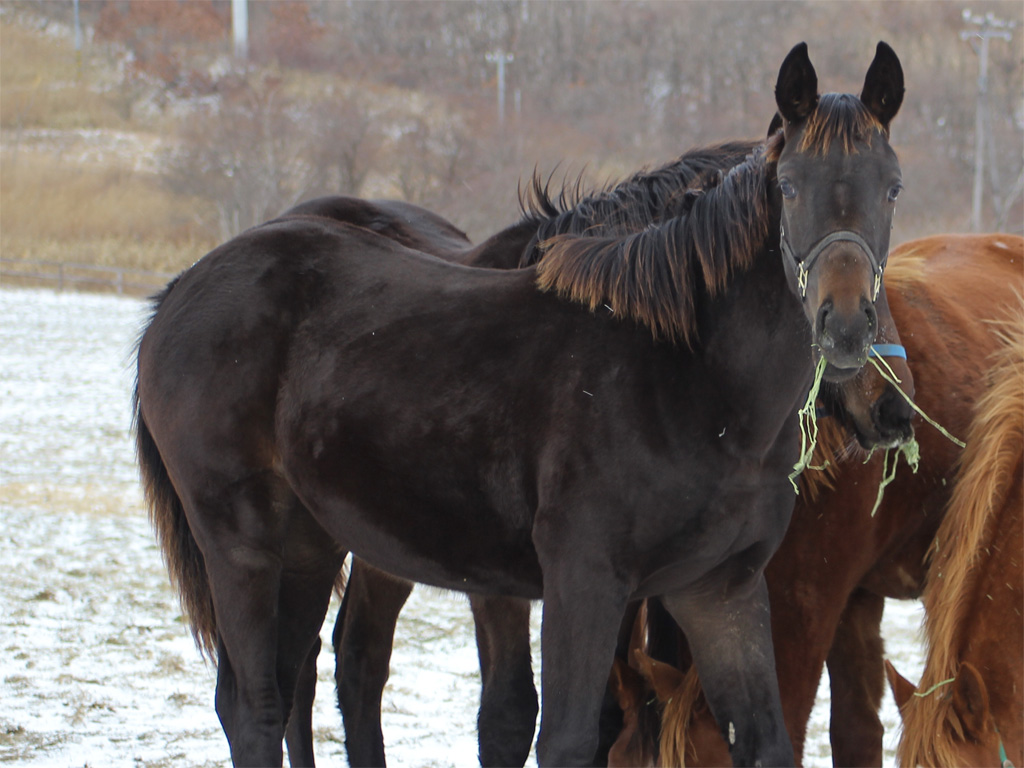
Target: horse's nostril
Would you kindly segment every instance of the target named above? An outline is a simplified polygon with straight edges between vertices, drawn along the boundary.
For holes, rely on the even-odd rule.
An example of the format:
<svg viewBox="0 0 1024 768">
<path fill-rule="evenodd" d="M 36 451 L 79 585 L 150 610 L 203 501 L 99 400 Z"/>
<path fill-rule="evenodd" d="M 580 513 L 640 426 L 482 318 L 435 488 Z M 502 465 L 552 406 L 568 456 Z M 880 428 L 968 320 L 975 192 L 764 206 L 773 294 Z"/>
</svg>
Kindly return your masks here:
<svg viewBox="0 0 1024 768">
<path fill-rule="evenodd" d="M 832 300 L 827 300 L 822 303 L 819 309 L 817 319 L 817 328 L 819 335 L 825 335 L 827 331 L 827 323 L 829 315 L 833 307 Z"/>
<path fill-rule="evenodd" d="M 872 335 L 873 336 L 878 324 L 878 319 L 877 312 L 873 304 L 869 304 L 864 310 L 867 318 L 868 328 Z"/>
<path fill-rule="evenodd" d="M 887 437 L 891 436 L 908 437 L 912 434 L 911 422 L 914 412 L 908 403 L 901 395 L 890 388 L 876 403 L 874 418 L 875 426 L 880 434 Z"/>
</svg>

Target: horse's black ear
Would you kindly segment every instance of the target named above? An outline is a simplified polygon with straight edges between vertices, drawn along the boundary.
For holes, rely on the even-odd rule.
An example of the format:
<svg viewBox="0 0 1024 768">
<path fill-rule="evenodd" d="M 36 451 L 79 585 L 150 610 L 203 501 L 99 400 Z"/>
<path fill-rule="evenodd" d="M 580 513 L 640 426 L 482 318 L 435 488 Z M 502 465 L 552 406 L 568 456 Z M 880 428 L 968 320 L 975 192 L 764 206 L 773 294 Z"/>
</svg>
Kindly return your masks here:
<svg viewBox="0 0 1024 768">
<path fill-rule="evenodd" d="M 818 100 L 817 83 L 817 76 L 808 56 L 806 43 L 800 43 L 791 50 L 781 66 L 775 90 L 777 106 L 782 117 L 788 122 L 798 122 L 810 115 L 817 105 Z"/>
<path fill-rule="evenodd" d="M 777 133 L 783 126 L 783 117 L 776 111 L 771 121 L 767 132 L 767 136 L 769 139 Z"/>
<path fill-rule="evenodd" d="M 868 109 L 887 130 L 891 120 L 897 113 L 902 103 L 905 91 L 903 71 L 899 59 L 891 47 L 884 42 L 878 42 L 875 57 L 867 72 L 860 99 Z"/>
</svg>

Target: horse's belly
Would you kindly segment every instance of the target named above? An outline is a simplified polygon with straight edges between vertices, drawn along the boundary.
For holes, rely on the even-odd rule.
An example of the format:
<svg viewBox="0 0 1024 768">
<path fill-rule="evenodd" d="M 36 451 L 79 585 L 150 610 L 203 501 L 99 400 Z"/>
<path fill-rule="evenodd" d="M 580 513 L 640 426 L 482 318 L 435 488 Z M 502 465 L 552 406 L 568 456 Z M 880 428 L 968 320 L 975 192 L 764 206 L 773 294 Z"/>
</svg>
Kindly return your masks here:
<svg viewBox="0 0 1024 768">
<path fill-rule="evenodd" d="M 317 510 L 315 514 L 331 535 L 359 557 L 378 568 L 408 580 L 448 589 L 477 593 L 513 595 L 530 599 L 540 599 L 542 590 L 542 578 L 536 555 L 528 533 L 510 532 L 498 523 L 483 533 L 475 525 L 471 531 L 428 512 L 412 508 L 392 510 L 366 504 L 356 506 L 349 502 L 340 502 Z"/>
<path fill-rule="evenodd" d="M 289 481 L 323 528 L 346 549 L 378 568 L 411 581 L 470 592 L 510 594 L 535 600 L 541 596 L 541 574 L 531 536 L 531 514 L 521 497 L 510 488 L 496 488 L 480 481 L 478 467 L 465 467 L 434 457 L 403 468 L 397 456 L 383 467 L 366 454 L 359 459 L 349 456 L 329 460 L 330 474 L 318 472 L 316 462 L 292 471 Z"/>
</svg>

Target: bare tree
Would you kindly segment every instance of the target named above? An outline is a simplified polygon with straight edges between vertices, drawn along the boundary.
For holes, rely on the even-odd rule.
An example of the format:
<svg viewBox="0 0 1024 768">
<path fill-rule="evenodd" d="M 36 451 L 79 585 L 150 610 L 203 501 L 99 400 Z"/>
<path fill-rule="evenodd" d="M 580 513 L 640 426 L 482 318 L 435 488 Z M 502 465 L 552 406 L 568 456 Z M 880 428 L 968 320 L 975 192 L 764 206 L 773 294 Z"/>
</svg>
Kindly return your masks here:
<svg viewBox="0 0 1024 768">
<path fill-rule="evenodd" d="M 194 116 L 182 126 L 177 147 L 167 159 L 168 181 L 176 190 L 204 198 L 212 205 L 221 238 L 228 238 L 245 229 L 265 221 L 298 202 L 319 179 L 322 169 L 308 157 L 302 110 L 285 96 L 279 80 L 269 76 L 245 76 L 238 81 L 229 96 L 224 98 L 217 109 L 203 116 Z"/>
</svg>

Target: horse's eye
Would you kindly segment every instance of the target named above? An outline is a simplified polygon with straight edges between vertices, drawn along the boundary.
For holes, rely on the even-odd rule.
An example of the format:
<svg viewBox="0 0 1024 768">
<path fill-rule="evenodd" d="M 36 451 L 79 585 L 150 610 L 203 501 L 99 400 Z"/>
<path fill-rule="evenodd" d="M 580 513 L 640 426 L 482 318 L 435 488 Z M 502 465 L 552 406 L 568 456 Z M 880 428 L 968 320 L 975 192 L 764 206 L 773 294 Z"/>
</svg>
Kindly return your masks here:
<svg viewBox="0 0 1024 768">
<path fill-rule="evenodd" d="M 788 179 L 783 178 L 779 180 L 779 186 L 781 193 L 785 199 L 791 200 L 795 198 L 797 193 L 796 189 Z"/>
<path fill-rule="evenodd" d="M 903 188 L 903 186 L 900 182 L 891 187 L 888 193 L 888 198 L 889 202 L 895 202 Z"/>
</svg>

